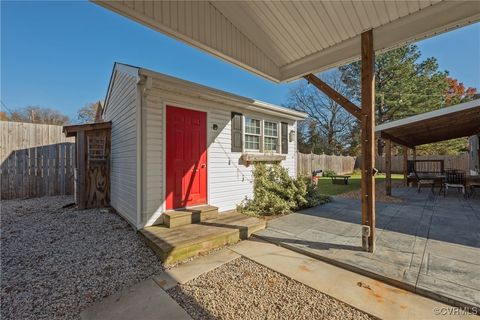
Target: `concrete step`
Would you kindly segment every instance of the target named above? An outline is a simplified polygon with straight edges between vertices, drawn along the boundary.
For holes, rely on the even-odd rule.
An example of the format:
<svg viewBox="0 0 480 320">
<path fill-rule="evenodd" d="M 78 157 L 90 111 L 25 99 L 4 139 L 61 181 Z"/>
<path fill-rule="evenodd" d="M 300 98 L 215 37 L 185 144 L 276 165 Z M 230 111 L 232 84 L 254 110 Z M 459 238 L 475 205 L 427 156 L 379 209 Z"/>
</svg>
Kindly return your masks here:
<svg viewBox="0 0 480 320">
<path fill-rule="evenodd" d="M 200 255 L 211 250 L 249 238 L 252 233 L 265 228 L 265 220 L 236 213 L 219 214 L 217 218 L 197 223 L 180 226 L 173 228 L 169 228 L 164 225 L 146 227 L 140 231 L 146 242 L 160 257 L 166 265 L 173 264 L 193 256 Z"/>
<path fill-rule="evenodd" d="M 198 223 L 204 221 L 217 218 L 218 216 L 218 207 L 207 205 L 196 207 L 181 209 L 170 210 L 164 213 L 164 224 L 169 228 L 173 228 L 194 223 Z"/>
</svg>

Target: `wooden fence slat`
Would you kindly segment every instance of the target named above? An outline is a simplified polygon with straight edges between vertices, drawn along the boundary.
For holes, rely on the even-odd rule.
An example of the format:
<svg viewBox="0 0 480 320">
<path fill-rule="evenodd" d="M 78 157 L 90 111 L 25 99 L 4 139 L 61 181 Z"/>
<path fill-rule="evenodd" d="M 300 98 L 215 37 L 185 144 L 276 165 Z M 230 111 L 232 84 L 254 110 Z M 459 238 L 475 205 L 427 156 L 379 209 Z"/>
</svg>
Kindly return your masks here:
<svg viewBox="0 0 480 320">
<path fill-rule="evenodd" d="M 297 172 L 298 176 L 311 176 L 312 170 L 332 170 L 339 174 L 347 174 L 353 172 L 355 164 L 356 158 L 348 156 L 323 155 L 309 154 L 297 153 Z"/>
<path fill-rule="evenodd" d="M 0 121 L 0 139 L 1 175 L 0 184 L 1 190 L 0 199 L 8 199 L 34 197 L 49 195 L 55 195 L 72 194 L 73 186 L 73 178 L 69 176 L 73 171 L 74 162 L 72 158 L 74 155 L 71 151 L 74 144 L 74 138 L 66 138 L 62 130 L 62 126 L 13 122 L 7 121 Z"/>
<path fill-rule="evenodd" d="M 444 167 L 445 169 L 449 168 L 453 169 L 462 170 L 468 172 L 469 168 L 469 157 L 468 153 L 464 153 L 457 155 L 430 155 L 418 156 L 417 154 L 416 160 L 444 160 Z M 416 171 L 437 172 L 441 169 L 438 168 L 438 163 L 430 163 L 417 163 Z M 392 173 L 403 173 L 403 157 L 397 155 L 392 157 Z M 385 172 L 385 162 L 383 158 L 378 156 L 377 155 L 376 164 L 380 172 Z M 412 160 L 410 156 L 408 160 Z"/>
<path fill-rule="evenodd" d="M 332 170 L 339 174 L 347 174 L 353 172 L 355 167 L 356 158 L 347 156 L 323 155 L 297 153 L 297 174 L 300 176 L 311 176 L 311 172 L 314 170 Z M 467 152 L 459 155 L 439 155 L 417 156 L 417 160 L 444 160 L 445 168 L 451 168 L 468 172 L 469 168 L 469 156 Z M 392 156 L 391 166 L 392 164 L 392 173 L 403 173 L 403 155 Z M 432 163 L 417 163 L 417 170 L 435 172 L 439 171 L 441 169 L 434 167 L 438 164 Z M 377 156 L 375 163 L 380 172 L 386 172 L 384 157 Z"/>
</svg>

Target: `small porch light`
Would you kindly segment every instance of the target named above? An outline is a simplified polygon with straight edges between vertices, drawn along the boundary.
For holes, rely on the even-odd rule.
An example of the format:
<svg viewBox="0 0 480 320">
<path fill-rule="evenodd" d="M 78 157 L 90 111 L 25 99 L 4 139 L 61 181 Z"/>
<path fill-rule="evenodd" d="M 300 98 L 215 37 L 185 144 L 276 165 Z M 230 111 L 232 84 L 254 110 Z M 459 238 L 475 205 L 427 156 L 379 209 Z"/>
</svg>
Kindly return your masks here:
<svg viewBox="0 0 480 320">
<path fill-rule="evenodd" d="M 289 142 L 293 142 L 295 138 L 295 131 L 293 130 L 292 129 L 289 133 Z"/>
</svg>

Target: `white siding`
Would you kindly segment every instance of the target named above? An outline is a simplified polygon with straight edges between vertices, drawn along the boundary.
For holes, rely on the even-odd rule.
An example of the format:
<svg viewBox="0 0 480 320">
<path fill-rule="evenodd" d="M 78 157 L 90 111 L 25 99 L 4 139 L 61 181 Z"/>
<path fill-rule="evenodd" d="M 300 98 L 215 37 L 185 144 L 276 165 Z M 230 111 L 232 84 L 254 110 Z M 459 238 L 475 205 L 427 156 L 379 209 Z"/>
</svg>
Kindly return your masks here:
<svg viewBox="0 0 480 320">
<path fill-rule="evenodd" d="M 252 197 L 253 188 L 252 177 L 253 166 L 247 167 L 239 163 L 241 152 L 231 153 L 231 111 L 246 113 L 237 108 L 229 107 L 219 103 L 192 97 L 188 97 L 162 89 L 162 82 L 154 80 L 152 89 L 148 90 L 142 107 L 143 161 L 143 190 L 142 194 L 143 212 L 142 216 L 143 224 L 148 225 L 162 222 L 161 215 L 164 209 L 164 158 L 164 109 L 166 104 L 207 112 L 207 156 L 208 182 L 207 191 L 209 204 L 219 207 L 219 211 L 225 211 L 235 209 L 238 204 L 247 197 Z M 296 142 L 292 140 L 289 144 L 289 152 L 282 164 L 287 168 L 292 176 L 296 176 Z M 252 115 L 271 120 L 289 122 L 289 132 L 296 129 L 295 122 L 259 113 L 248 113 Z M 218 129 L 213 131 L 213 124 L 217 124 Z"/>
<path fill-rule="evenodd" d="M 164 187 L 163 172 L 164 155 L 163 144 L 164 134 L 163 115 L 164 111 L 162 99 L 154 94 L 146 94 L 142 108 L 143 157 L 143 175 L 143 186 L 142 199 L 143 203 L 142 224 L 148 225 L 161 223 L 161 220 L 157 220 L 163 210 L 163 185 Z"/>
<path fill-rule="evenodd" d="M 137 113 L 137 77 L 127 73 L 116 70 L 114 76 L 110 93 L 106 106 L 104 117 L 104 121 L 112 121 L 111 176 L 111 203 L 112 207 L 132 224 L 138 227 L 137 220 Z"/>
<path fill-rule="evenodd" d="M 239 162 L 242 152 L 231 152 L 231 111 L 242 112 L 239 110 L 228 109 L 222 110 L 216 109 L 212 109 L 208 117 L 209 139 L 208 148 L 209 178 L 209 204 L 219 207 L 220 212 L 234 209 L 242 200 L 253 197 L 253 189 L 252 170 L 254 166 L 247 167 Z M 289 152 L 286 156 L 286 160 L 281 162 L 283 166 L 287 168 L 291 176 L 296 176 L 296 142 L 289 142 Z M 283 121 L 282 119 L 256 113 L 249 113 L 250 115 L 255 116 L 260 119 Z M 213 124 L 217 124 L 219 128 L 216 132 L 211 129 Z M 294 122 L 289 122 L 289 131 L 294 128 Z"/>
</svg>

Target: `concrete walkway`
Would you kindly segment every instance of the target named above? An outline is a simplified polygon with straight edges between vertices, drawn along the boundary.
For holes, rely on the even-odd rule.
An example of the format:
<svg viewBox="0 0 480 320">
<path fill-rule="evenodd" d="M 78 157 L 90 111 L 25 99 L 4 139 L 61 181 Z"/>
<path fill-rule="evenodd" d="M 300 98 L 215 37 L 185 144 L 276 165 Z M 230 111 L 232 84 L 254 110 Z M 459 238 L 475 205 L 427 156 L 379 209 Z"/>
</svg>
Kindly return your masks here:
<svg viewBox="0 0 480 320">
<path fill-rule="evenodd" d="M 168 290 L 179 284 L 185 283 L 224 264 L 240 257 L 240 255 L 226 248 L 212 254 L 198 258 L 194 260 L 167 270 L 125 290 L 104 299 L 85 309 L 80 315 L 82 320 L 134 320 L 138 319 L 145 320 L 159 320 L 164 319 L 187 320 L 192 318 L 163 290 Z"/>
<path fill-rule="evenodd" d="M 450 306 L 392 286 L 359 274 L 343 269 L 257 238 L 252 240 L 247 240 L 214 253 L 175 267 L 123 291 L 106 298 L 96 303 L 81 313 L 81 319 L 109 319 L 113 320 L 142 319 L 192 319 L 165 291 L 175 286 L 179 283 L 185 283 L 201 275 L 242 256 L 352 306 L 362 311 L 383 319 L 407 320 L 412 319 L 470 319 L 476 316 L 461 314 L 462 310 L 455 309 Z"/>
<path fill-rule="evenodd" d="M 413 188 L 394 189 L 394 195 L 402 198 L 405 202 L 396 204 L 377 203 L 377 231 L 376 252 L 372 254 L 361 251 L 361 209 L 359 200 L 338 199 L 328 204 L 269 221 L 266 229 L 254 234 L 264 239 L 360 273 L 385 281 L 405 289 L 460 306 L 480 306 L 480 199 L 466 200 L 454 193 L 444 198 L 424 190 L 419 195 Z"/>
<path fill-rule="evenodd" d="M 368 313 L 381 319 L 406 320 L 420 319 L 424 320 L 435 319 L 474 319 L 478 316 L 459 313 L 455 314 L 457 309 L 442 303 L 384 283 L 359 274 L 346 270 L 282 247 L 257 239 L 244 241 L 229 248 L 239 254 L 262 265 L 348 304 L 364 312 Z"/>
<path fill-rule="evenodd" d="M 135 319 L 150 320 L 159 320 L 163 319 L 168 320 L 172 319 L 185 320 L 191 320 L 191 317 L 152 279 L 148 279 L 133 286 L 125 290 L 110 296 L 104 299 L 81 312 L 80 316 L 82 320 L 131 320 Z"/>
</svg>

